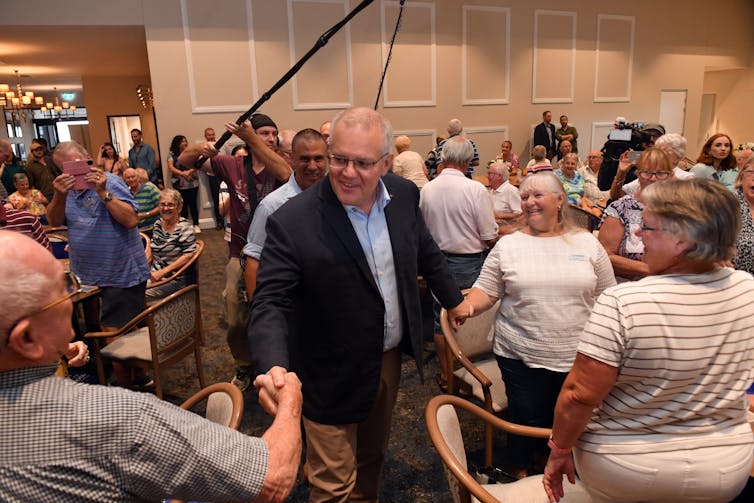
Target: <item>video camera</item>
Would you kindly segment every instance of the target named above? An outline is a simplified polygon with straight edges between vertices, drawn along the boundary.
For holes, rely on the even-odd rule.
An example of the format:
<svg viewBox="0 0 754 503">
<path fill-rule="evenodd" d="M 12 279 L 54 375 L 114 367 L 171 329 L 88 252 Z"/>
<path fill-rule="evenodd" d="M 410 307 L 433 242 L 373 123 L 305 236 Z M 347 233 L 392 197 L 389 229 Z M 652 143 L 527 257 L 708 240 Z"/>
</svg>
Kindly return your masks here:
<svg viewBox="0 0 754 503">
<path fill-rule="evenodd" d="M 614 123 L 614 128 L 608 135 L 608 139 L 601 150 L 603 154 L 603 163 L 598 178 L 598 185 L 600 190 L 609 190 L 616 173 L 621 155 L 628 150 L 639 151 L 644 150 L 644 144 L 650 141 L 651 136 L 648 131 L 642 129 L 647 125 L 643 122 L 627 122 L 624 117 L 617 117 Z M 631 181 L 636 176 L 630 173 L 627 178 L 626 183 Z"/>
</svg>

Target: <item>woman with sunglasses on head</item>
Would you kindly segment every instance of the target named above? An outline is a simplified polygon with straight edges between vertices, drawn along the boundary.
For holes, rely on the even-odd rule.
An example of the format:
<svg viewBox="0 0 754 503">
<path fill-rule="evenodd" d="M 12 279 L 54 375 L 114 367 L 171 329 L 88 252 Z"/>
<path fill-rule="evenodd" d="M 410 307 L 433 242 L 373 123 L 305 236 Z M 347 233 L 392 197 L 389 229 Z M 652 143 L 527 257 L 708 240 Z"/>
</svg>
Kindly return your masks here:
<svg viewBox="0 0 754 503">
<path fill-rule="evenodd" d="M 644 248 L 641 236 L 636 233 L 641 228 L 643 207 L 639 199 L 642 190 L 657 181 L 673 178 L 673 168 L 670 159 L 663 150 L 654 147 L 643 151 L 637 162 L 637 176 L 640 188 L 637 193 L 624 196 L 610 204 L 604 213 L 599 232 L 598 238 L 608 253 L 618 282 L 639 279 L 648 274 L 647 264 L 642 261 Z M 630 164 L 628 151 L 621 156 L 620 165 Z"/>
<path fill-rule="evenodd" d="M 153 258 L 151 268 L 150 283 L 159 281 L 180 268 L 191 259 L 192 255 L 197 249 L 196 240 L 191 223 L 180 215 L 183 204 L 182 195 L 175 189 L 165 189 L 160 192 L 159 208 L 161 217 L 155 222 L 151 244 Z M 187 270 L 184 274 L 164 285 L 152 287 L 147 283 L 146 299 L 148 303 L 161 298 L 195 282 L 194 272 Z"/>
</svg>

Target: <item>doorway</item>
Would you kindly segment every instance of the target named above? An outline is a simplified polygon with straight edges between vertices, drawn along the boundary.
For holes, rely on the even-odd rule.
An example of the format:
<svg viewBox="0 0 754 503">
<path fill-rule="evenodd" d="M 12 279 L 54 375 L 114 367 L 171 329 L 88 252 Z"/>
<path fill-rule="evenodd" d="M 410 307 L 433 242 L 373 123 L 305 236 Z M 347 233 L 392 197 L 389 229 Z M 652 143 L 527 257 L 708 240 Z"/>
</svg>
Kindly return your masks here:
<svg viewBox="0 0 754 503">
<path fill-rule="evenodd" d="M 107 115 L 110 140 L 114 147 L 121 157 L 128 158 L 128 152 L 132 146 L 130 132 L 134 129 L 141 129 L 140 115 Z"/>
</svg>

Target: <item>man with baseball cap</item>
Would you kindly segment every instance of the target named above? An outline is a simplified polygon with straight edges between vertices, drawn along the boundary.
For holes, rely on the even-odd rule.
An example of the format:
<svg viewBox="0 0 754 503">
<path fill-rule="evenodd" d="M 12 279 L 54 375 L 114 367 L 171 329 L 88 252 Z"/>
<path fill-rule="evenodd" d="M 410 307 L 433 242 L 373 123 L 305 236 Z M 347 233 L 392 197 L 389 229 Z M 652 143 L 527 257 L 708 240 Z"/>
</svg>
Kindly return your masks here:
<svg viewBox="0 0 754 503">
<path fill-rule="evenodd" d="M 263 198 L 286 182 L 293 170 L 276 151 L 278 140 L 278 129 L 274 121 L 268 116 L 260 113 L 253 116 L 242 124 L 226 123 L 225 128 L 245 142 L 250 156 L 240 157 L 220 155 L 212 142 L 191 145 L 179 156 L 179 162 L 185 166 L 194 166 L 201 157 L 207 159 L 200 168 L 206 172 L 215 174 L 220 181 L 224 181 L 229 188 L 231 238 L 229 262 L 226 267 L 226 287 L 224 293 L 228 323 L 227 340 L 236 365 L 236 375 L 231 381 L 243 391 L 250 386 L 250 360 L 246 332 L 248 317 L 241 264 L 239 258 L 246 241 L 249 227 L 256 207 Z"/>
<path fill-rule="evenodd" d="M 657 123 L 648 123 L 641 127 L 640 131 L 644 134 L 643 143 L 644 149 L 646 149 L 654 146 L 654 143 L 658 138 L 666 133 L 665 128 L 661 125 Z"/>
</svg>

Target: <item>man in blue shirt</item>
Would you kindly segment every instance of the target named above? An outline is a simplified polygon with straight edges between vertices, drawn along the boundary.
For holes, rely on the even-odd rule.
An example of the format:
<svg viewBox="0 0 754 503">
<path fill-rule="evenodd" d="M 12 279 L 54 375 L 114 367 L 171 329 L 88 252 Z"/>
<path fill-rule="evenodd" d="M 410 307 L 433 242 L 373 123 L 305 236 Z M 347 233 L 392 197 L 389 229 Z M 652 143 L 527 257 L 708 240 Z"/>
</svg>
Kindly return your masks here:
<svg viewBox="0 0 754 503">
<path fill-rule="evenodd" d="M 266 224 L 269 216 L 290 199 L 313 185 L 325 176 L 328 167 L 327 146 L 324 137 L 314 129 L 308 128 L 296 133 L 292 140 L 292 161 L 294 172 L 286 184 L 275 190 L 260 202 L 256 209 L 248 232 L 247 243 L 242 250 L 245 258 L 244 276 L 248 301 L 251 302 L 256 285 L 256 276 L 259 265 L 259 261 L 266 237 Z"/>
<path fill-rule="evenodd" d="M 129 166 L 134 169 L 138 168 L 142 168 L 146 170 L 149 176 L 149 180 L 156 185 L 158 185 L 158 180 L 162 179 L 156 168 L 156 162 L 155 151 L 150 145 L 143 143 L 142 132 L 138 129 L 131 129 L 131 137 L 133 142 L 133 146 L 128 153 Z"/>
<path fill-rule="evenodd" d="M 104 172 L 99 168 L 92 166 L 83 179 L 92 187 L 81 190 L 73 189 L 77 177 L 64 172 L 53 180 L 54 197 L 48 207 L 48 220 L 52 226 L 68 225 L 70 268 L 84 284 L 97 285 L 102 289 L 102 312 L 100 322 L 104 330 L 114 330 L 124 325 L 144 309 L 146 284 L 150 276 L 150 271 L 142 241 L 138 230 L 137 203 L 124 181 L 116 175 Z M 54 161 L 63 168 L 66 162 L 91 160 L 90 156 L 81 144 L 72 141 L 59 143 L 54 152 Z M 125 370 L 115 366 L 120 385 L 128 385 L 130 380 Z"/>
</svg>

